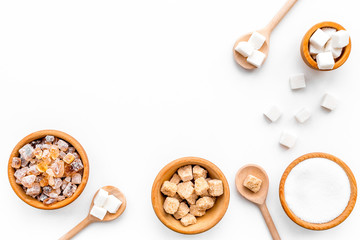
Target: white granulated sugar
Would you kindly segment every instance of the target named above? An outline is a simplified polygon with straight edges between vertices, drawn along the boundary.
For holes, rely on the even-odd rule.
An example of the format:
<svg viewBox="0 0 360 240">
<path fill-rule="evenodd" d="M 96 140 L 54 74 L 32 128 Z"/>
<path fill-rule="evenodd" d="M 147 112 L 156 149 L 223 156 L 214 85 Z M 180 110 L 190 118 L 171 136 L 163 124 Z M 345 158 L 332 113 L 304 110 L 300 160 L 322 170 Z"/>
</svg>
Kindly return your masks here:
<svg viewBox="0 0 360 240">
<path fill-rule="evenodd" d="M 322 158 L 313 158 L 304 161 L 295 166 L 290 172 L 285 183 L 285 199 L 289 207 L 294 214 L 301 219 L 307 222 L 314 223 L 326 223 L 336 218 L 343 212 L 347 205 L 350 198 L 351 189 L 349 180 L 344 170 L 337 164 L 330 160 Z"/>
</svg>

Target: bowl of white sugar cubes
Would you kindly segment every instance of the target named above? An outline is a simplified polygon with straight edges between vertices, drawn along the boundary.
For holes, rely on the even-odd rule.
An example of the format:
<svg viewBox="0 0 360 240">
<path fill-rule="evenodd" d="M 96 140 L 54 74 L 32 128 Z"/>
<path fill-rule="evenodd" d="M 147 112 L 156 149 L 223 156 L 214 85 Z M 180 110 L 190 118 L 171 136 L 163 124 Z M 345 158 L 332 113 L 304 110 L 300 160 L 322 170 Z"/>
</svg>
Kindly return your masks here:
<svg viewBox="0 0 360 240">
<path fill-rule="evenodd" d="M 302 58 L 307 65 L 312 68 L 318 70 L 324 71 L 328 71 L 336 69 L 343 65 L 349 57 L 351 50 L 351 40 L 349 34 L 349 32 L 345 30 L 345 28 L 338 24 L 333 22 L 323 22 L 313 26 L 305 35 L 302 40 L 300 49 Z"/>
<path fill-rule="evenodd" d="M 152 204 L 156 215 L 163 224 L 174 231 L 184 234 L 197 234 L 209 230 L 219 222 L 227 211 L 230 197 L 230 192 L 227 180 L 224 175 L 218 167 L 207 160 L 196 157 L 184 157 L 171 162 L 162 169 L 157 176 L 153 184 L 152 191 Z"/>
</svg>

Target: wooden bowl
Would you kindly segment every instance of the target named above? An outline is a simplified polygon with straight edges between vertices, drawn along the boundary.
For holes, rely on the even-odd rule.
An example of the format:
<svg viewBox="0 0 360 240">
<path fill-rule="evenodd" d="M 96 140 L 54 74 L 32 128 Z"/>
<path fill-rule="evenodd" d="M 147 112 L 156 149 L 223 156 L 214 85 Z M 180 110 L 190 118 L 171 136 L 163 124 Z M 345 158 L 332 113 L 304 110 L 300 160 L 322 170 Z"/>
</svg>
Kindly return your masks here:
<svg viewBox="0 0 360 240">
<path fill-rule="evenodd" d="M 17 196 L 26 203 L 33 207 L 41 209 L 49 210 L 61 208 L 71 203 L 76 199 L 77 199 L 84 189 L 87 183 L 89 175 L 89 164 L 86 152 L 81 145 L 76 139 L 69 135 L 63 132 L 55 130 L 43 130 L 32 133 L 24 138 L 16 145 L 11 154 L 9 159 L 8 168 L 8 176 L 10 184 Z M 48 135 L 51 135 L 62 139 L 66 141 L 72 145 L 76 150 L 80 156 L 84 166 L 82 181 L 75 192 L 70 198 L 66 198 L 65 200 L 48 205 L 43 204 L 42 202 L 27 195 L 20 185 L 16 183 L 16 180 L 14 176 L 15 169 L 11 167 L 11 164 L 13 157 L 19 157 L 19 149 L 28 143 L 35 140 L 43 138 Z"/>
<path fill-rule="evenodd" d="M 284 210 L 291 220 L 292 220 L 297 224 L 305 228 L 312 230 L 324 230 L 332 228 L 338 225 L 344 221 L 348 217 L 352 211 L 355 205 L 357 197 L 357 186 L 355 178 L 351 170 L 343 161 L 336 157 L 326 153 L 310 153 L 302 156 L 292 162 L 285 170 L 280 182 L 279 191 L 280 201 L 282 206 Z M 338 164 L 346 173 L 349 179 L 350 186 L 351 190 L 350 198 L 347 206 L 344 210 L 339 216 L 332 220 L 328 222 L 324 223 L 310 223 L 303 220 L 298 217 L 291 211 L 286 202 L 284 189 L 286 180 L 290 172 L 295 166 L 301 162 L 313 158 L 324 158 L 332 161 Z"/>
<path fill-rule="evenodd" d="M 160 221 L 166 226 L 172 230 L 184 234 L 196 234 L 204 232 L 210 229 L 220 221 L 226 212 L 229 204 L 230 195 L 230 191 L 228 183 L 224 175 L 218 167 L 209 161 L 198 157 L 185 157 L 173 161 L 166 165 L 158 174 L 154 181 L 152 189 L 152 196 L 151 196 L 153 208 Z M 171 215 L 166 213 L 163 208 L 165 197 L 160 190 L 164 181 L 169 180 L 179 167 L 186 166 L 187 165 L 198 165 L 204 168 L 208 171 L 208 176 L 212 178 L 222 180 L 224 188 L 224 194 L 217 198 L 216 202 L 213 208 L 209 209 L 203 217 L 197 217 L 197 223 L 186 227 L 181 224 L 179 220 L 177 220 Z"/>
<path fill-rule="evenodd" d="M 345 28 L 338 24 L 333 22 L 322 22 L 315 25 L 311 28 L 307 32 L 303 38 L 301 43 L 300 50 L 301 56 L 304 62 L 311 68 L 317 70 L 324 71 L 328 71 L 336 69 L 343 65 L 345 63 L 349 56 L 351 51 L 351 39 L 349 39 L 349 44 L 345 47 L 344 47 L 341 56 L 336 59 L 335 60 L 335 64 L 333 68 L 334 69 L 319 69 L 317 65 L 317 63 L 311 56 L 309 50 L 309 44 L 310 38 L 314 33 L 317 29 L 322 28 L 331 27 L 329 28 L 334 28 L 338 31 L 341 30 L 345 30 Z"/>
</svg>

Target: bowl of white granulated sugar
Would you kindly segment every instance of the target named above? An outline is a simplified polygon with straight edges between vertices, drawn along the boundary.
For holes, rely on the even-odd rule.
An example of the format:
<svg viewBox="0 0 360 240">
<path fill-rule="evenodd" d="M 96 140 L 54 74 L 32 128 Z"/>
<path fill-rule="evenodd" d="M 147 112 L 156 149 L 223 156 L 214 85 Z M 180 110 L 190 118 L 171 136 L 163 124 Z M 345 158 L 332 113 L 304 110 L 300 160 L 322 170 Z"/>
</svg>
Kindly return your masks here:
<svg viewBox="0 0 360 240">
<path fill-rule="evenodd" d="M 351 213 L 355 205 L 357 197 L 357 187 L 355 178 L 351 170 L 343 161 L 336 157 L 325 153 L 310 153 L 300 157 L 291 163 L 286 169 L 280 181 L 279 193 L 282 206 L 287 215 L 297 224 L 305 228 L 313 230 L 324 230 L 332 228 L 343 222 Z"/>
</svg>

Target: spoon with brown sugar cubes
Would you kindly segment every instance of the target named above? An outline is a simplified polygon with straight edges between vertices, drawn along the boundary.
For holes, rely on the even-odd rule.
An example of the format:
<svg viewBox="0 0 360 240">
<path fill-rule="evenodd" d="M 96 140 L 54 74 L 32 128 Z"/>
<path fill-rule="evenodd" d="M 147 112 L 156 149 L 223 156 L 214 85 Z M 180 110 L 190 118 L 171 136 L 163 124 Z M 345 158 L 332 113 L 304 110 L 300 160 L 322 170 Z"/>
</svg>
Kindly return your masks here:
<svg viewBox="0 0 360 240">
<path fill-rule="evenodd" d="M 254 203 L 259 207 L 267 225 L 273 239 L 275 240 L 279 240 L 281 239 L 279 235 L 269 212 L 266 205 L 266 201 L 269 185 L 269 180 L 267 174 L 264 169 L 257 165 L 251 164 L 244 166 L 240 168 L 236 175 L 235 181 L 238 192 L 246 199 Z"/>
<path fill-rule="evenodd" d="M 234 58 L 237 63 L 244 68 L 249 70 L 260 67 L 266 59 L 269 51 L 270 36 L 273 30 L 298 0 L 288 0 L 275 16 L 273 18 L 266 27 L 255 32 L 246 34 L 239 38 L 235 43 L 233 48 L 233 52 Z"/>
<path fill-rule="evenodd" d="M 124 211 L 126 207 L 126 200 L 125 196 L 118 188 L 111 186 L 105 186 L 98 190 L 94 196 L 91 204 L 89 213 L 85 219 L 67 233 L 60 238 L 60 240 L 67 240 L 72 238 L 83 229 L 92 223 L 97 222 L 104 222 L 111 221 L 119 217 Z"/>
</svg>

